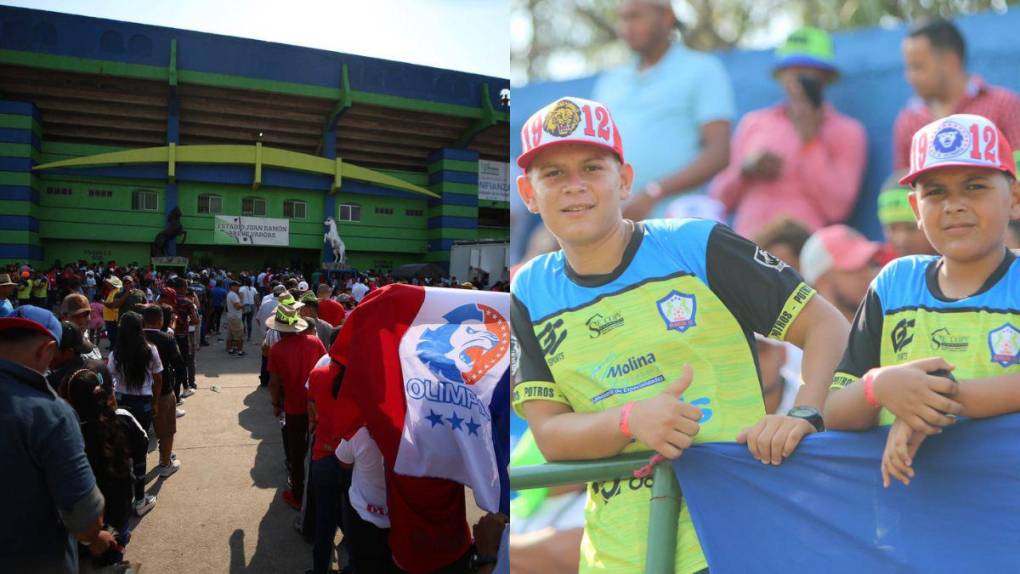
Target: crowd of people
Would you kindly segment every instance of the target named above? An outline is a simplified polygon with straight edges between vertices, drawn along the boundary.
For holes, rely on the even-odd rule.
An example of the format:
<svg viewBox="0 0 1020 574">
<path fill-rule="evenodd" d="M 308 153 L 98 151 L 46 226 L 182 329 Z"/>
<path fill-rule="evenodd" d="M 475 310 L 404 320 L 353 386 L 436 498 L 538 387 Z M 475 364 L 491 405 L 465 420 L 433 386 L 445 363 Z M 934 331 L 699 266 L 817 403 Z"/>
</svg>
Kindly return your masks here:
<svg viewBox="0 0 1020 574">
<path fill-rule="evenodd" d="M 146 489 L 150 469 L 162 480 L 173 476 L 183 465 L 173 449 L 178 419 L 186 415 L 183 403 L 196 392 L 196 359 L 214 334 L 225 340 L 225 355 L 243 357 L 254 348 L 263 357 L 259 383 L 267 388 L 274 416 L 280 419 L 289 481 L 281 499 L 302 513 L 295 526 L 314 545 L 314 572 L 330 572 L 336 529 L 342 525 L 345 542 L 348 572 L 398 572 L 388 552 L 386 507 L 381 455 L 365 431 L 344 442 L 329 434 L 327 401 L 336 400 L 339 380 L 328 351 L 349 313 L 372 291 L 397 280 L 384 273 L 314 273 L 308 278 L 285 269 L 234 272 L 213 268 L 185 271 L 111 263 L 54 265 L 44 272 L 23 264 L 10 264 L 0 276 L 0 400 L 13 416 L 10 431 L 27 438 L 22 444 L 6 443 L 4 461 L 32 470 L 26 473 L 4 473 L 4 484 L 19 493 L 15 515 L 28 517 L 9 533 L 18 544 L 0 557 L 0 563 L 17 571 L 78 572 L 78 554 L 91 556 L 93 566 L 117 565 L 120 571 L 133 571 L 124 557 L 136 520 L 154 509 L 157 499 Z M 494 557 L 502 528 L 490 517 L 480 527 L 479 549 L 488 542 Z M 410 278 L 410 282 L 473 289 L 479 286 L 446 278 Z M 150 442 L 159 449 L 156 469 L 145 466 Z"/>
<path fill-rule="evenodd" d="M 951 22 L 938 19 L 915 24 L 903 40 L 906 77 L 916 93 L 890 129 L 895 171 L 882 185 L 875 208 L 886 242 L 871 241 L 845 223 L 858 197 L 866 166 L 865 129 L 825 100 L 825 88 L 839 77 L 829 34 L 809 27 L 794 32 L 777 50 L 772 75 L 784 90 L 782 103 L 744 115 L 730 138 L 733 101 L 725 69 L 712 55 L 694 52 L 672 41 L 676 24 L 670 1 L 628 0 L 619 3 L 617 32 L 634 52 L 634 60 L 597 78 L 592 100 L 564 97 L 535 112 L 523 126 L 518 189 L 524 208 L 541 217 L 514 272 L 514 328 L 521 350 L 515 377 L 515 408 L 529 423 L 511 459 L 516 466 L 555 460 L 598 459 L 642 448 L 672 459 L 696 441 L 743 441 L 757 460 L 780 465 L 805 435 L 825 428 L 855 430 L 894 424 L 881 469 L 886 482 L 912 479 L 911 460 L 924 439 L 951 420 L 935 411 L 981 416 L 1016 410 L 1013 398 L 994 407 L 985 398 L 954 396 L 958 388 L 992 390 L 1009 368 L 1020 359 L 1020 329 L 973 316 L 965 323 L 949 319 L 948 311 L 978 297 L 1006 317 L 1017 317 L 1015 250 L 1020 249 L 1020 198 L 1010 143 L 1020 141 L 1020 98 L 967 72 L 964 38 Z M 521 493 L 513 505 L 511 556 L 513 572 L 642 571 L 646 538 L 648 490 L 610 481 Z M 733 422 L 747 413 L 708 390 L 739 378 L 755 382 L 748 400 L 763 399 L 764 413 Z M 688 516 L 681 515 L 676 572 L 700 572 L 706 567 Z M 609 119 L 605 135 L 582 130 L 586 109 Z M 972 356 L 1000 345 L 979 367 L 960 354 L 969 338 Z M 957 367 L 952 383 L 927 374 L 952 367 Z M 648 329 L 665 322 L 665 335 L 650 336 Z M 905 388 L 919 392 L 914 402 L 904 398 Z M 678 397 L 708 395 L 690 404 Z"/>
</svg>

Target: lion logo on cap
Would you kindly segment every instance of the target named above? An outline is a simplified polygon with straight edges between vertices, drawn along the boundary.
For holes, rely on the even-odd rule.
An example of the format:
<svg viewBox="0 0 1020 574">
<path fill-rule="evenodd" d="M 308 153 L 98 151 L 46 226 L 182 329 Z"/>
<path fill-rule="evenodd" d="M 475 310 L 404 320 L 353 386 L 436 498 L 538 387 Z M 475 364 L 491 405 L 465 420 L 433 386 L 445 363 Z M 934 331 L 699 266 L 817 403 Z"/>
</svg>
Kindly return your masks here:
<svg viewBox="0 0 1020 574">
<path fill-rule="evenodd" d="M 935 134 L 932 140 L 930 154 L 934 159 L 945 159 L 957 156 L 961 154 L 970 148 L 970 134 L 961 126 L 953 122 L 945 122 Z"/>
<path fill-rule="evenodd" d="M 580 107 L 572 101 L 564 99 L 557 102 L 547 114 L 543 123 L 543 130 L 551 135 L 555 137 L 566 137 L 572 134 L 575 130 L 580 122 Z"/>
</svg>

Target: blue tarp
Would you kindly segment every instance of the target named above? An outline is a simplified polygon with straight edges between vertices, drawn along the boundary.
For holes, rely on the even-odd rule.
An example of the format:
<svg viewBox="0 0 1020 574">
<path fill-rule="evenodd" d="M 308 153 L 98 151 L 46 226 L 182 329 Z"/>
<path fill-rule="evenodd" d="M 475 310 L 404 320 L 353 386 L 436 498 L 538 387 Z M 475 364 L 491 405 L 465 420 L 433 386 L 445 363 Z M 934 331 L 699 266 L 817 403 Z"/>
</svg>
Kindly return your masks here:
<svg viewBox="0 0 1020 574">
<path fill-rule="evenodd" d="M 857 573 L 1020 572 L 1020 414 L 987 419 L 961 421 L 923 443 L 914 461 L 915 478 L 908 487 L 896 482 L 888 489 L 882 488 L 880 466 L 887 428 L 864 433 L 830 432 L 809 436 L 790 459 L 779 466 L 765 465 L 753 459 L 744 444 L 709 444 L 689 449 L 673 464 L 713 574 L 771 572 L 824 574 Z"/>
</svg>

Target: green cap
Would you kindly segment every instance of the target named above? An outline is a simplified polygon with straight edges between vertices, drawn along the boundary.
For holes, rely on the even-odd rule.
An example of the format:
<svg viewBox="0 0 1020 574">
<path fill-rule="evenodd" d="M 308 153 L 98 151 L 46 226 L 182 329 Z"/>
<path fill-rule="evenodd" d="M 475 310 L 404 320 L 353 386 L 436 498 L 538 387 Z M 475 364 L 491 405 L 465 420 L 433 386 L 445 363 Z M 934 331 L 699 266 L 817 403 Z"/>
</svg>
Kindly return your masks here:
<svg viewBox="0 0 1020 574">
<path fill-rule="evenodd" d="M 803 27 L 793 32 L 782 45 L 777 48 L 775 53 L 776 63 L 773 69 L 774 73 L 784 68 L 798 66 L 817 68 L 831 73 L 834 77 L 840 75 L 834 60 L 834 53 L 832 39 L 828 32 L 814 27 Z"/>
<path fill-rule="evenodd" d="M 878 198 L 878 217 L 881 224 L 886 225 L 894 223 L 915 223 L 916 219 L 908 199 L 911 189 L 898 183 L 903 173 L 897 172 L 886 179 L 881 188 Z"/>
</svg>

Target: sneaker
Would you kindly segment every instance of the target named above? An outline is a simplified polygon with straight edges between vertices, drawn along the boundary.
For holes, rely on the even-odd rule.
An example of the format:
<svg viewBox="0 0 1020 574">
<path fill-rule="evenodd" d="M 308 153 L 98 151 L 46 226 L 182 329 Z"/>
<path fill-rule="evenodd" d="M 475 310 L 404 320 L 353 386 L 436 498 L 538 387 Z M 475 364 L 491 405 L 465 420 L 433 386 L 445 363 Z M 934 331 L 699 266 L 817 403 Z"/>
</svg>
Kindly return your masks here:
<svg viewBox="0 0 1020 574">
<path fill-rule="evenodd" d="M 177 406 L 182 406 L 184 403 L 182 399 L 178 399 L 176 403 Z"/>
<path fill-rule="evenodd" d="M 233 355 L 235 354 L 235 350 L 231 348 L 231 349 L 228 350 L 228 354 Z"/>
<path fill-rule="evenodd" d="M 148 513 L 154 506 L 156 502 L 156 497 L 152 495 L 146 494 L 144 498 L 139 500 L 135 500 L 132 504 L 135 514 L 139 517 L 141 517 Z"/>
<path fill-rule="evenodd" d="M 176 472 L 180 468 L 181 464 L 178 460 L 172 458 L 169 465 L 159 465 L 159 473 L 162 478 L 166 478 L 170 476 Z"/>
<path fill-rule="evenodd" d="M 301 507 L 301 499 L 296 496 L 293 491 L 288 489 L 283 492 L 282 497 L 283 501 L 289 506 L 295 509 L 300 511 Z"/>
<path fill-rule="evenodd" d="M 188 388 L 182 392 L 181 396 L 182 400 L 183 398 L 187 398 L 195 394 L 195 393 L 194 389 Z"/>
<path fill-rule="evenodd" d="M 242 350 L 243 351 L 238 351 L 236 354 L 236 356 L 241 357 L 246 355 L 247 354 L 246 352 Z"/>
<path fill-rule="evenodd" d="M 176 418 L 180 418 L 186 415 L 186 411 L 182 409 L 178 408 L 177 407 L 175 414 Z"/>
</svg>

